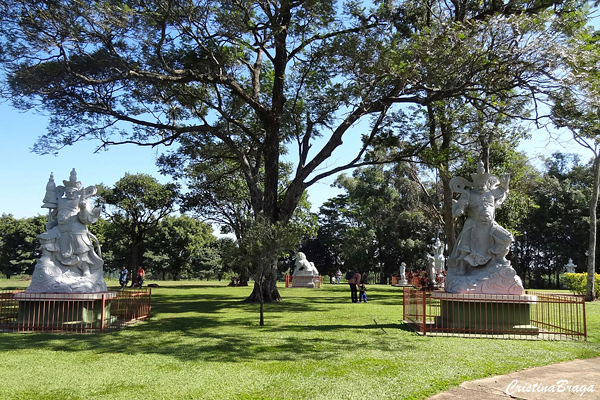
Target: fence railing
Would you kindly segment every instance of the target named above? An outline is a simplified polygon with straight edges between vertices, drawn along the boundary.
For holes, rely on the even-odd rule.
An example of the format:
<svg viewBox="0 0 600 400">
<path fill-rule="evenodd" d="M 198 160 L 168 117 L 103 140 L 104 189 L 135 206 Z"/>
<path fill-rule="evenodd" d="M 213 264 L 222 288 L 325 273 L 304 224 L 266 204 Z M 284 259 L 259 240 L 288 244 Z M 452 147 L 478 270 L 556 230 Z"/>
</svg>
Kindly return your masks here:
<svg viewBox="0 0 600 400">
<path fill-rule="evenodd" d="M 554 293 L 528 292 L 523 296 L 507 295 L 461 294 L 451 294 L 440 291 L 427 292 L 406 286 L 403 290 L 403 321 L 422 335 L 507 338 L 524 339 L 585 340 L 587 336 L 585 310 L 585 300 L 583 296 Z"/>
<path fill-rule="evenodd" d="M 151 306 L 151 289 L 129 289 L 111 292 L 76 294 L 64 294 L 28 293 L 22 290 L 11 291 L 7 290 L 0 291 L 0 332 L 57 332 L 84 333 L 105 332 L 120 329 L 137 321 L 146 319 L 150 316 Z"/>
</svg>

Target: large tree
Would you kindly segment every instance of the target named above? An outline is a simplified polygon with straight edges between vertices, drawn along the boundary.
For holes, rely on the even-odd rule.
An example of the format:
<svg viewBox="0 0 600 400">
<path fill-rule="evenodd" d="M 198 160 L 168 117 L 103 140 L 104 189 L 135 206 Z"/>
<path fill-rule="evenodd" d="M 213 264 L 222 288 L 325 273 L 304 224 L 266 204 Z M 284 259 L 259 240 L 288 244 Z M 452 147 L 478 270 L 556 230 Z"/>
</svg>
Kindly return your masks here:
<svg viewBox="0 0 600 400">
<path fill-rule="evenodd" d="M 39 152 L 52 152 L 83 139 L 98 139 L 102 147 L 126 142 L 149 146 L 191 141 L 199 148 L 227 148 L 205 156 L 232 158 L 243 175 L 250 196 L 254 219 L 273 224 L 271 232 L 280 232 L 279 224 L 289 222 L 305 190 L 321 179 L 351 167 L 388 161 L 374 154 L 365 158 L 368 146 L 393 143 L 399 148 L 394 157 L 399 160 L 416 154 L 435 140 L 433 136 L 415 136 L 398 123 L 403 105 L 411 104 L 423 109 L 457 98 L 481 109 L 493 110 L 513 97 L 533 97 L 539 83 L 553 67 L 548 50 L 562 42 L 548 9 L 565 18 L 574 2 L 496 1 L 476 3 L 469 0 L 376 2 L 366 6 L 359 2 L 311 1 L 233 1 L 165 0 L 108 2 L 53 0 L 0 0 L 1 60 L 7 73 L 8 93 L 21 108 L 41 106 L 52 114 L 49 132 L 35 146 Z M 286 148 L 294 145 L 296 170 L 284 189 L 280 189 L 280 160 Z M 354 138 L 354 150 L 343 165 L 330 164 L 330 157 L 344 142 Z M 267 278 L 273 278 L 278 254 L 256 258 L 272 264 Z M 364 128 L 354 129 L 364 119 Z"/>
<path fill-rule="evenodd" d="M 553 93 L 552 121 L 558 128 L 567 128 L 572 132 L 574 140 L 592 153 L 594 158 L 592 170 L 593 176 L 592 194 L 589 203 L 589 212 L 590 224 L 589 228 L 586 301 L 593 301 L 596 293 L 595 289 L 597 226 L 597 211 L 600 194 L 600 124 L 598 120 L 600 115 L 600 75 L 599 71 L 600 63 L 600 49 L 599 32 L 589 28 L 578 33 L 571 42 L 574 51 L 568 52 L 564 58 L 565 69 L 567 73 L 562 81 L 563 85 L 560 91 Z"/>
<path fill-rule="evenodd" d="M 420 183 L 413 179 L 414 167 L 405 162 L 385 168 L 378 166 L 368 167 L 355 170 L 351 177 L 344 174 L 339 176 L 336 182 L 346 193 L 328 201 L 321 207 L 320 217 L 321 229 L 319 233 L 319 239 L 343 261 L 345 270 L 358 269 L 362 271 L 379 273 L 381 278 L 385 278 L 398 271 L 401 262 L 405 262 L 410 269 L 426 268 L 427 245 L 433 243 L 438 227 L 427 217 L 425 204 L 428 200 L 420 188 Z"/>
<path fill-rule="evenodd" d="M 161 219 L 152 237 L 148 238 L 144 258 L 147 264 L 147 270 L 161 276 L 164 281 L 168 275 L 175 281 L 184 278 L 201 277 L 207 274 L 216 274 L 219 268 L 220 260 L 217 249 L 213 245 L 216 239 L 213 234 L 212 225 L 184 215 L 176 217 L 168 215 Z"/>
<path fill-rule="evenodd" d="M 161 184 L 156 178 L 146 174 L 132 174 L 126 173 L 124 177 L 115 183 L 114 188 L 99 186 L 97 202 L 106 204 L 104 214 L 111 223 L 112 231 L 119 237 L 110 237 L 111 242 L 120 242 L 126 252 L 126 264 L 132 273 L 136 273 L 138 268 L 142 266 L 143 258 L 147 243 L 151 236 L 156 233 L 161 220 L 175 211 L 176 201 L 178 197 L 178 186 L 172 183 Z"/>
<path fill-rule="evenodd" d="M 569 259 L 582 266 L 585 262 L 588 237 L 588 217 L 589 213 L 588 206 L 591 195 L 592 180 L 590 167 L 579 164 L 577 158 L 557 153 L 545 162 L 545 170 L 529 178 L 520 179 L 519 185 L 528 180 L 527 189 L 529 199 L 525 217 L 520 220 L 516 226 L 514 249 L 510 254 L 512 261 L 527 287 L 538 288 L 559 287 L 560 276 Z"/>
</svg>

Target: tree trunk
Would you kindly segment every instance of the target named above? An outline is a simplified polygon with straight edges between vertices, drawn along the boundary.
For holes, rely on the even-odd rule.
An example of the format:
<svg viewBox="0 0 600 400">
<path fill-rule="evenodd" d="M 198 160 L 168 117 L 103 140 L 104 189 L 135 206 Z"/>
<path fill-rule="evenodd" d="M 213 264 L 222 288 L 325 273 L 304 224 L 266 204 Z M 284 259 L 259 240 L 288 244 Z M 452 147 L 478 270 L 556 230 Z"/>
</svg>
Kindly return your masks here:
<svg viewBox="0 0 600 400">
<path fill-rule="evenodd" d="M 590 212 L 590 226 L 589 239 L 588 258 L 587 273 L 588 271 L 586 294 L 586 301 L 593 301 L 595 298 L 595 257 L 596 247 L 597 225 L 597 218 L 596 211 L 598 202 L 600 181 L 600 156 L 596 154 L 593 165 L 593 173 L 594 179 L 593 190 L 589 208 Z"/>
<path fill-rule="evenodd" d="M 132 273 L 131 283 L 130 287 L 134 287 L 136 283 L 137 279 L 137 274 L 142 262 L 141 255 L 143 253 L 142 248 L 144 242 L 138 239 L 134 239 L 129 250 L 129 260 L 130 264 L 129 269 Z"/>
<path fill-rule="evenodd" d="M 448 255 L 452 254 L 455 245 L 456 239 L 454 229 L 454 219 L 452 213 L 452 198 L 453 194 L 449 183 L 450 179 L 444 174 L 439 173 L 441 178 L 443 186 L 443 208 L 444 226 L 444 230 L 446 238 L 446 242 L 448 250 Z"/>
<path fill-rule="evenodd" d="M 262 291 L 262 297 L 265 302 L 270 303 L 275 302 L 279 302 L 282 300 L 277 288 L 275 276 L 271 277 L 267 276 L 264 280 Z M 252 303 L 260 302 L 260 285 L 255 281 L 253 290 L 249 297 L 245 299 L 245 302 L 254 302 Z"/>
</svg>

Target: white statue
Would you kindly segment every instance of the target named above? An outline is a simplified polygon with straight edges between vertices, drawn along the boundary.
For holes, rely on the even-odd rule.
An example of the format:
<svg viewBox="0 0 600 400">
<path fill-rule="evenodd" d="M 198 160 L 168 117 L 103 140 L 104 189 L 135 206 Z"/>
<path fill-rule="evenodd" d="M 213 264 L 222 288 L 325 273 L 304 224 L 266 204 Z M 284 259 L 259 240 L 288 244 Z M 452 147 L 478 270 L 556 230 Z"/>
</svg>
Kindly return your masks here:
<svg viewBox="0 0 600 400">
<path fill-rule="evenodd" d="M 479 162 L 477 173 L 471 174 L 473 183 L 461 177 L 453 177 L 449 183 L 453 191 L 460 193 L 459 201 L 453 200 L 453 216 L 468 215 L 449 260 L 446 281 L 446 292 L 453 293 L 470 293 L 509 294 L 522 295 L 524 290 L 521 280 L 516 274 L 510 263 L 506 258 L 509 250 L 510 243 L 514 240 L 511 233 L 495 222 L 495 209 L 500 206 L 506 198 L 509 191 L 509 174 L 503 174 L 500 179 L 484 171 L 483 163 Z M 466 189 L 471 186 L 472 190 Z"/>
<path fill-rule="evenodd" d="M 433 247 L 434 251 L 434 267 L 437 272 L 437 277 L 442 277 L 444 272 L 445 264 L 444 253 L 443 255 L 444 250 L 444 246 L 438 238 L 437 238 L 435 243 Z"/>
<path fill-rule="evenodd" d="M 68 181 L 63 181 L 64 186 L 55 186 L 53 174 L 51 174 L 47 186 L 42 208 L 49 208 L 49 220 L 46 225 L 47 231 L 38 236 L 41 245 L 42 255 L 36 264 L 32 278 L 32 282 L 25 292 L 44 293 L 91 293 L 108 291 L 103 278 L 103 262 L 98 241 L 88 230 L 86 225 L 91 224 L 97 221 L 101 211 L 100 207 L 93 208 L 87 199 L 98 192 L 94 186 L 83 188 L 81 182 L 77 181 L 77 174 L 73 168 Z M 91 240 L 97 245 L 95 250 Z"/>
<path fill-rule="evenodd" d="M 399 270 L 399 278 L 396 282 L 396 286 L 409 286 L 406 277 L 406 265 L 403 261 L 400 265 Z"/>
<path fill-rule="evenodd" d="M 298 252 L 296 258 L 295 264 L 295 268 L 292 276 L 319 276 L 319 272 L 314 265 L 314 263 L 308 261 L 304 253 L 302 252 Z"/>
<path fill-rule="evenodd" d="M 400 273 L 400 280 L 404 282 L 406 282 L 406 265 L 403 261 L 400 265 L 399 271 Z"/>
<path fill-rule="evenodd" d="M 430 254 L 427 254 L 427 259 L 428 257 L 429 262 L 427 266 L 427 277 L 431 287 L 437 287 L 436 279 L 437 275 L 437 271 L 435 267 L 435 257 Z"/>
<path fill-rule="evenodd" d="M 575 268 L 576 270 L 577 265 L 573 264 L 573 263 L 572 259 L 569 259 L 569 263 L 565 265 L 564 266 L 566 272 L 569 273 L 575 273 Z"/>
</svg>

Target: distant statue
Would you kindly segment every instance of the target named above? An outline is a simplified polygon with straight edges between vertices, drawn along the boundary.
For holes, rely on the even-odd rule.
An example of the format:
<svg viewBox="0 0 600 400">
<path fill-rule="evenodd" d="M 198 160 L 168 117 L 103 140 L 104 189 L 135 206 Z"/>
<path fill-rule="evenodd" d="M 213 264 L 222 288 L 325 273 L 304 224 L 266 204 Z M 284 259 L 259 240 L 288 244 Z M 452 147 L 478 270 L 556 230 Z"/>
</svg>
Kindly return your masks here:
<svg viewBox="0 0 600 400">
<path fill-rule="evenodd" d="M 63 180 L 64 186 L 55 186 L 53 173 L 47 185 L 42 208 L 49 208 L 49 217 L 46 225 L 47 231 L 37 236 L 41 245 L 42 257 L 37 261 L 32 278 L 32 282 L 25 292 L 44 293 L 91 293 L 108 291 L 103 278 L 103 262 L 98 239 L 87 230 L 87 225 L 94 223 L 98 220 L 101 212 L 100 206 L 93 208 L 87 199 L 95 195 L 97 191 L 93 185 L 83 189 L 81 182 L 77 181 L 76 169 L 72 169 L 69 180 Z M 92 245 L 92 239 L 97 246 Z"/>
<path fill-rule="evenodd" d="M 445 260 L 443 252 L 444 252 L 444 244 L 437 238 L 435 243 L 433 247 L 434 253 L 434 267 L 437 272 L 438 276 L 443 276 L 445 265 Z"/>
<path fill-rule="evenodd" d="M 319 276 L 319 272 L 314 265 L 314 263 L 308 261 L 304 253 L 299 251 L 296 256 L 295 267 L 293 274 L 293 276 Z"/>
<path fill-rule="evenodd" d="M 406 265 L 403 261 L 400 265 L 399 270 L 400 276 L 400 280 L 402 281 L 406 281 Z"/>
<path fill-rule="evenodd" d="M 408 282 L 406 276 L 406 263 L 402 262 L 399 267 L 399 278 L 396 282 L 397 287 L 398 286 L 408 286 Z"/>
<path fill-rule="evenodd" d="M 573 260 L 571 259 L 569 259 L 569 263 L 564 265 L 564 268 L 567 273 L 575 273 L 575 268 L 576 270 L 577 265 L 573 264 Z"/>
<path fill-rule="evenodd" d="M 500 179 L 484 171 L 483 163 L 479 162 L 477 173 L 471 174 L 473 183 L 461 177 L 451 178 L 450 185 L 454 192 L 460 193 L 459 201 L 453 200 L 452 212 L 455 217 L 466 214 L 467 218 L 448 262 L 448 268 L 446 280 L 446 291 L 452 293 L 472 293 L 511 294 L 522 295 L 524 290 L 521 280 L 516 274 L 510 263 L 506 258 L 511 243 L 514 239 L 511 233 L 495 222 L 495 209 L 501 205 L 508 195 L 510 178 L 508 174 L 503 174 Z"/>
<path fill-rule="evenodd" d="M 427 277 L 429 284 L 430 288 L 437 288 L 437 284 L 436 280 L 437 276 L 437 271 L 435 267 L 435 257 L 430 254 L 427 254 L 428 261 L 427 268 Z"/>
</svg>

